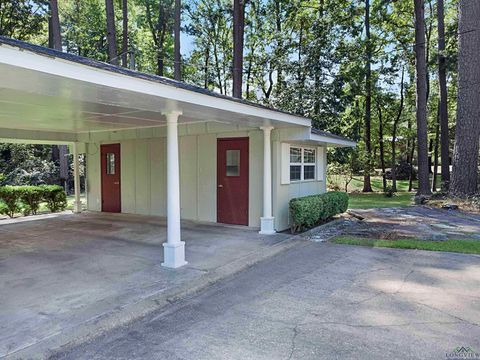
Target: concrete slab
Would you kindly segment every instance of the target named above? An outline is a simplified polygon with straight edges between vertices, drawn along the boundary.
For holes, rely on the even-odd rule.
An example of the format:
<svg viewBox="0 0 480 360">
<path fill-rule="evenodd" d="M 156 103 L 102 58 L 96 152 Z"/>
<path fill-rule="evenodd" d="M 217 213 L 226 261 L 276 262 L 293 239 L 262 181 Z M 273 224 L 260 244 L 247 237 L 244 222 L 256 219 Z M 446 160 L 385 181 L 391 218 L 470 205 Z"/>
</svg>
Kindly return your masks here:
<svg viewBox="0 0 480 360">
<path fill-rule="evenodd" d="M 422 359 L 477 358 L 473 353 L 448 356 L 458 347 L 464 346 L 479 352 L 480 342 L 480 256 L 473 255 L 393 249 L 374 249 L 363 247 L 310 242 L 305 246 L 298 246 L 260 263 L 226 281 L 221 281 L 197 296 L 185 299 L 164 310 L 107 333 L 92 341 L 53 356 L 56 360 L 81 359 L 89 360 L 126 359 L 236 359 L 240 360 L 277 359 Z"/>
<path fill-rule="evenodd" d="M 144 314 L 167 303 L 168 297 L 177 297 L 194 289 L 215 281 L 282 249 L 291 236 L 284 234 L 265 236 L 259 235 L 257 230 L 241 227 L 197 223 L 186 221 L 182 223 L 182 235 L 186 245 L 186 256 L 189 263 L 186 267 L 175 270 L 166 269 L 160 265 L 163 258 L 163 243 L 166 237 L 166 226 L 163 218 L 118 214 L 84 213 L 79 215 L 61 215 L 33 221 L 0 225 L 0 358 L 7 355 L 14 357 L 43 350 L 71 342 L 74 337 L 91 337 L 97 331 L 130 321 L 140 314 Z"/>
</svg>

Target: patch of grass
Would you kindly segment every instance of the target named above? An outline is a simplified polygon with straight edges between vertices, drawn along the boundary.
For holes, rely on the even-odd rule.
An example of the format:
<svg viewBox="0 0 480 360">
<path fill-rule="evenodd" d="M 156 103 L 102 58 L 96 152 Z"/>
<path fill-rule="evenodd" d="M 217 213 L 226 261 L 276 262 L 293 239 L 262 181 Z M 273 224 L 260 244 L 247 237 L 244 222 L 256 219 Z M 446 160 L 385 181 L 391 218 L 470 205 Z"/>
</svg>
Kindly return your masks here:
<svg viewBox="0 0 480 360">
<path fill-rule="evenodd" d="M 480 254 L 480 241 L 476 240 L 446 240 L 438 241 L 411 239 L 391 240 L 369 239 L 354 237 L 342 236 L 333 239 L 332 242 L 338 244 L 356 245 L 372 247 L 398 248 L 403 249 L 414 249 L 432 251 L 440 251 L 461 253 L 474 254 Z"/>
<path fill-rule="evenodd" d="M 349 192 L 356 191 L 362 191 L 363 187 L 363 177 L 355 176 L 350 183 L 348 188 Z M 383 182 L 382 177 L 376 176 L 371 176 L 371 182 L 373 191 L 383 192 Z M 409 180 L 397 180 L 397 191 L 404 192 L 408 191 L 409 184 Z M 417 185 L 417 181 L 414 181 L 413 183 L 414 189 Z M 391 180 L 387 180 L 387 184 L 391 186 Z"/>
<path fill-rule="evenodd" d="M 362 191 L 363 187 L 363 177 L 359 176 L 355 176 L 350 183 L 348 187 L 348 192 Z M 371 176 L 371 182 L 373 191 L 378 192 L 383 192 L 383 181 L 381 176 Z M 337 184 L 340 189 L 344 190 L 344 182 L 341 176 L 332 176 L 328 178 L 329 185 Z M 409 180 L 397 180 L 397 192 L 407 192 L 409 185 Z M 440 187 L 441 181 L 441 177 L 437 175 L 437 186 Z M 417 187 L 418 180 L 414 180 L 413 184 L 414 192 Z M 387 185 L 391 186 L 392 182 L 391 180 L 387 180 Z M 430 184 L 432 177 L 430 174 Z"/>
<path fill-rule="evenodd" d="M 399 192 L 394 196 L 390 198 L 385 197 L 383 193 L 357 193 L 349 194 L 349 208 L 352 209 L 380 208 L 395 207 L 404 207 L 408 206 L 412 204 L 412 199 L 413 193 L 405 192 Z"/>
<path fill-rule="evenodd" d="M 66 210 L 73 210 L 74 206 L 74 203 L 75 199 L 74 195 L 67 195 L 67 203 Z M 41 203 L 39 210 L 39 213 L 42 213 L 49 212 L 48 207 L 47 209 L 46 203 Z M 81 193 L 80 199 L 82 203 L 85 209 L 86 199 L 85 193 Z"/>
</svg>

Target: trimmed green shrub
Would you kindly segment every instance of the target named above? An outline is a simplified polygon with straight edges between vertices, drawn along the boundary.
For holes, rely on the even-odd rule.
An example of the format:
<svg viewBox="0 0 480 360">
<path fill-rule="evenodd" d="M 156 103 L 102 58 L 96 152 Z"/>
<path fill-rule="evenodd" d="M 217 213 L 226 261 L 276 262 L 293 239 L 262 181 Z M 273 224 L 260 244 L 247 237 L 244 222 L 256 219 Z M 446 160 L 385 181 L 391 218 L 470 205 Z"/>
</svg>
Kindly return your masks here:
<svg viewBox="0 0 480 360">
<path fill-rule="evenodd" d="M 299 231 L 304 228 L 310 228 L 318 224 L 327 220 L 333 216 L 342 213 L 346 211 L 348 207 L 348 194 L 344 192 L 330 192 L 322 194 L 291 199 L 289 204 L 290 214 L 292 221 L 292 232 Z"/>
<path fill-rule="evenodd" d="M 52 212 L 56 212 L 65 210 L 67 203 L 67 196 L 62 186 L 56 185 L 41 185 L 37 187 L 43 189 L 43 198 L 47 205 L 48 209 Z"/>
<path fill-rule="evenodd" d="M 12 186 L 2 186 L 0 189 L 0 199 L 3 203 L 3 206 L 0 206 L 0 212 L 5 215 L 7 215 L 12 218 L 13 218 L 15 214 L 20 212 L 22 208 L 20 201 L 20 192 L 18 187 Z"/>
<path fill-rule="evenodd" d="M 23 206 L 22 210 L 24 215 L 36 214 L 44 198 L 44 193 L 45 193 L 44 189 L 38 186 L 21 186 L 17 188 L 19 192 L 19 198 Z"/>
<path fill-rule="evenodd" d="M 61 186 L 55 185 L 42 185 L 38 186 L 0 186 L 0 214 L 4 214 L 12 217 L 22 211 L 24 215 L 36 214 L 42 202 L 46 202 L 48 207 L 51 212 L 63 211 L 67 205 L 67 199 L 65 191 Z"/>
</svg>

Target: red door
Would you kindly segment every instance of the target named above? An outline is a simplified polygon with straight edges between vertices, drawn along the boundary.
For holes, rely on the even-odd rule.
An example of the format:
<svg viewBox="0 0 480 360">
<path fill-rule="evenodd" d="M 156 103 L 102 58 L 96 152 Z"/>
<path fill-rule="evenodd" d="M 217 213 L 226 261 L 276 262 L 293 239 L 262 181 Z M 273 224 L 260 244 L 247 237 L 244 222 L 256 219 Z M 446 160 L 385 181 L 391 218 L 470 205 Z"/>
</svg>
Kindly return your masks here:
<svg viewBox="0 0 480 360">
<path fill-rule="evenodd" d="M 102 212 L 121 212 L 120 183 L 120 144 L 109 144 L 107 145 L 101 145 L 101 170 L 102 172 L 101 177 L 102 185 L 101 183 L 102 195 Z"/>
<path fill-rule="evenodd" d="M 230 138 L 226 139 L 217 139 L 217 221 L 221 223 L 244 225 L 248 225 L 249 185 L 249 138 Z"/>
</svg>

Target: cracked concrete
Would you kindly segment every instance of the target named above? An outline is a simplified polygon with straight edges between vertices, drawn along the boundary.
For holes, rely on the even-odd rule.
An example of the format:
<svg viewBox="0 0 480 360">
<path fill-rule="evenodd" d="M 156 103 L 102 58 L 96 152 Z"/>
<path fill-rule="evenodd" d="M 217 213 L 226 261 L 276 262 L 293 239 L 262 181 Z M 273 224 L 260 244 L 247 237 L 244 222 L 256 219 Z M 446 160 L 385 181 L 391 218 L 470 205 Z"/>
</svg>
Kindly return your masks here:
<svg viewBox="0 0 480 360">
<path fill-rule="evenodd" d="M 390 249 L 374 249 L 325 243 L 309 243 L 304 246 L 296 247 L 258 264 L 228 280 L 217 283 L 201 294 L 182 300 L 159 312 L 106 334 L 90 342 L 54 355 L 53 359 L 240 359 L 419 359 L 442 359 L 457 346 L 480 347 L 480 256 L 459 254 Z"/>
</svg>

